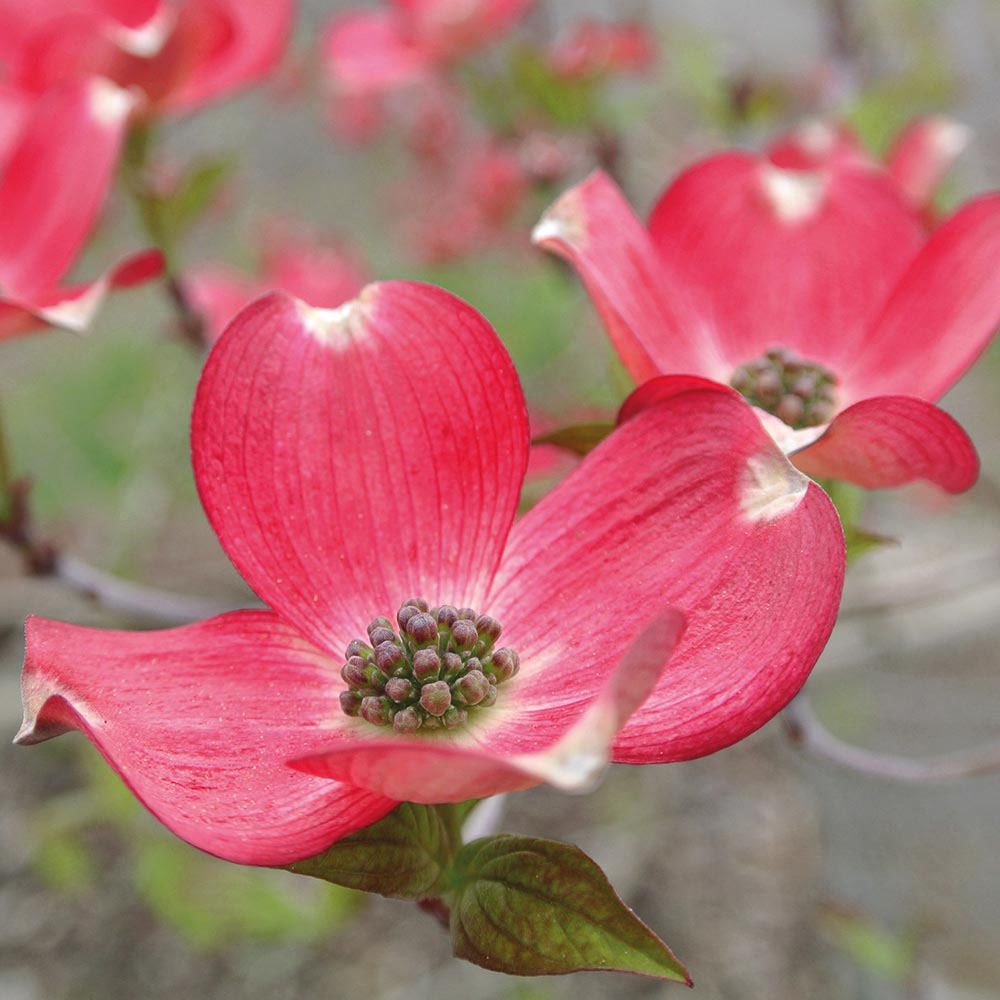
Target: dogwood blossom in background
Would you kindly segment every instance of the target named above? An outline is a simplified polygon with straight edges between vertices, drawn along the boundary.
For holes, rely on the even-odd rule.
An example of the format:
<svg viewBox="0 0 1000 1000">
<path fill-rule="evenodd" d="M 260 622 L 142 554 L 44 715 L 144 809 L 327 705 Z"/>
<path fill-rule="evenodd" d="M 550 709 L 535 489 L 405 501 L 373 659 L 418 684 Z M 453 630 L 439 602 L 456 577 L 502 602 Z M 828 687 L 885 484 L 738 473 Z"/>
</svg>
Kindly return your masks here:
<svg viewBox="0 0 1000 1000">
<path fill-rule="evenodd" d="M 606 23 L 585 19 L 572 26 L 569 33 L 550 47 L 548 57 L 552 70 L 557 76 L 567 79 L 584 79 L 618 73 L 641 73 L 650 69 L 657 58 L 657 46 L 649 28 L 639 22 Z"/>
<path fill-rule="evenodd" d="M 0 0 L 0 55 L 4 86 L 23 95 L 41 95 L 54 85 L 85 76 L 100 75 L 123 87 L 136 89 L 142 98 L 136 113 L 142 116 L 190 110 L 256 82 L 276 65 L 285 48 L 295 9 L 294 0 L 269 0 L 265 4 L 231 0 L 51 0 L 35 4 L 12 0 Z"/>
<path fill-rule="evenodd" d="M 897 179 L 852 156 L 837 156 L 810 169 L 777 165 L 770 157 L 729 151 L 690 166 L 661 196 L 644 228 L 612 180 L 600 171 L 562 196 L 536 226 L 534 241 L 572 261 L 583 279 L 626 368 L 639 384 L 663 374 L 703 377 L 733 387 L 749 400 L 797 466 L 811 475 L 848 480 L 872 489 L 926 478 L 954 493 L 969 488 L 977 477 L 978 461 L 970 441 L 955 421 L 933 404 L 981 354 L 1000 321 L 1000 194 L 985 195 L 966 204 L 929 235 Z M 641 387 L 628 406 L 629 414 L 674 386 L 652 383 Z"/>
<path fill-rule="evenodd" d="M 127 258 L 94 282 L 66 285 L 61 284 L 90 234 L 114 172 L 136 98 L 102 77 L 79 77 L 54 86 L 31 105 L 21 129 L 14 136 L 0 167 L 0 339 L 51 324 L 81 331 L 88 326 L 108 288 L 133 284 L 155 276 L 161 268 L 160 254 L 148 251 Z"/>
</svg>

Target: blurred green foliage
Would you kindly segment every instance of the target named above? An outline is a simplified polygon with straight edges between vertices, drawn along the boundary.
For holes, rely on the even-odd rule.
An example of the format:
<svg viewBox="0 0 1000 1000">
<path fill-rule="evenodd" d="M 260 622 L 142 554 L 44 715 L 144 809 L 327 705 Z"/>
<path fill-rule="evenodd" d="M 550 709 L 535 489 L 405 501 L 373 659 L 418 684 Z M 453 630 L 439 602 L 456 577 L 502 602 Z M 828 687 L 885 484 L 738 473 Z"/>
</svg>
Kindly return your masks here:
<svg viewBox="0 0 1000 1000">
<path fill-rule="evenodd" d="M 223 862 L 192 848 L 155 824 L 124 785 L 90 747 L 80 748 L 78 760 L 87 779 L 83 786 L 48 800 L 36 817 L 39 832 L 34 859 L 37 872 L 52 888 L 76 897 L 102 892 L 96 833 L 112 838 L 119 864 L 130 866 L 136 893 L 153 914 L 197 949 L 212 951 L 243 938 L 310 942 L 329 935 L 351 917 L 362 903 L 362 895 L 336 885 L 292 878 L 284 873 Z"/>
</svg>

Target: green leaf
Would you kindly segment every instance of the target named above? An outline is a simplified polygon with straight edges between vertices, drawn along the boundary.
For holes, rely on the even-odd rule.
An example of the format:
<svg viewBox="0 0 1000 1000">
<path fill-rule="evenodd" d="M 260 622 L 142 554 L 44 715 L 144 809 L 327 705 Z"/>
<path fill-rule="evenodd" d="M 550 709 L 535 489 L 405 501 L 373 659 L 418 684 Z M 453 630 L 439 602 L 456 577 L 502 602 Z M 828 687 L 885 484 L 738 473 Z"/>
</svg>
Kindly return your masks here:
<svg viewBox="0 0 1000 1000">
<path fill-rule="evenodd" d="M 843 481 L 822 479 L 820 484 L 830 497 L 836 507 L 844 528 L 848 565 L 862 555 L 876 548 L 898 544 L 895 538 L 870 532 L 860 527 L 858 523 L 863 514 L 866 501 L 866 492 L 856 485 Z"/>
<path fill-rule="evenodd" d="M 444 872 L 460 840 L 456 811 L 450 806 L 431 807 L 404 802 L 382 820 L 339 841 L 323 852 L 311 858 L 284 866 L 289 871 L 322 879 L 339 885 L 394 898 L 420 899 L 439 894 L 442 888 Z"/>
<path fill-rule="evenodd" d="M 893 935 L 862 914 L 831 905 L 825 908 L 821 915 L 821 926 L 833 943 L 861 967 L 884 980 L 903 985 L 910 981 L 916 961 L 914 942 Z"/>
<path fill-rule="evenodd" d="M 451 932 L 454 955 L 489 969 L 520 975 L 564 974 L 587 970 L 623 971 L 691 984 L 686 971 L 663 942 L 623 903 L 600 868 L 575 845 L 509 834 L 472 841 L 458 852 L 449 875 L 452 888 Z"/>
<path fill-rule="evenodd" d="M 213 159 L 193 165 L 169 197 L 165 210 L 175 239 L 195 223 L 208 206 L 232 171 L 233 165 L 232 161 L 227 159 Z"/>
<path fill-rule="evenodd" d="M 594 422 L 572 425 L 537 437 L 532 440 L 532 444 L 550 444 L 582 456 L 587 454 L 605 439 L 614 429 L 614 424 L 607 422 Z"/>
<path fill-rule="evenodd" d="M 886 546 L 898 545 L 898 539 L 871 532 L 855 527 L 845 526 L 845 536 L 847 559 L 848 565 L 852 564 L 855 560 L 869 551 Z"/>
</svg>

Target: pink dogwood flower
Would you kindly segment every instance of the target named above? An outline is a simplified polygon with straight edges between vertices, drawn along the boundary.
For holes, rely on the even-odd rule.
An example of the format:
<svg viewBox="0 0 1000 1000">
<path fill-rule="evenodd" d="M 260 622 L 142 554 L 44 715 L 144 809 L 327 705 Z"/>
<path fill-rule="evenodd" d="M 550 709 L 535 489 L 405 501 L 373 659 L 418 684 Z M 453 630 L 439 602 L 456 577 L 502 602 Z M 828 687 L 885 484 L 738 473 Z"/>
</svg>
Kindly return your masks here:
<svg viewBox="0 0 1000 1000">
<path fill-rule="evenodd" d="M 534 0 L 389 0 L 376 9 L 352 9 L 335 15 L 324 28 L 321 46 L 324 64 L 335 93 L 350 94 L 383 92 L 429 80 L 457 59 L 503 35 L 526 11 Z"/>
<path fill-rule="evenodd" d="M 109 288 L 130 285 L 154 277 L 162 267 L 161 255 L 150 250 L 129 257 L 96 281 L 66 286 L 61 283 L 89 235 L 114 172 L 134 97 L 101 77 L 87 77 L 69 81 L 50 90 L 32 107 L 0 165 L 0 340 L 47 324 L 78 330 L 86 329 Z"/>
<path fill-rule="evenodd" d="M 145 115 L 188 110 L 254 83 L 274 67 L 284 50 L 294 13 L 294 0 L 247 2 L 240 0 L 47 0 L 43 3 L 26 3 L 21 0 L 0 0 L 0 60 L 4 65 L 4 84 L 27 94 L 40 95 L 55 85 L 94 74 L 106 77 L 123 87 L 134 88 L 144 97 L 138 112 Z"/>
<path fill-rule="evenodd" d="M 550 782 L 571 790 L 591 783 L 609 758 L 648 763 L 710 754 L 758 728 L 794 695 L 824 645 L 838 609 L 844 561 L 843 533 L 827 496 L 792 467 L 746 408 L 724 390 L 698 390 L 662 400 L 622 426 L 526 516 L 513 523 L 530 444 L 525 403 L 513 365 L 495 332 L 470 306 L 432 286 L 392 281 L 368 286 L 358 298 L 333 310 L 318 310 L 278 292 L 245 308 L 214 346 L 198 389 L 191 428 L 195 476 L 205 510 L 228 556 L 270 610 L 236 612 L 174 630 L 128 633 L 29 619 L 23 680 L 25 719 L 16 741 L 33 744 L 74 728 L 83 731 L 146 806 L 177 834 L 205 850 L 241 863 L 281 864 L 315 854 L 343 835 L 378 819 L 398 801 L 449 802 Z"/>
<path fill-rule="evenodd" d="M 184 281 L 189 300 L 205 319 L 205 337 L 210 344 L 215 342 L 228 324 L 244 306 L 272 290 L 281 290 L 323 308 L 332 308 L 357 295 L 367 280 L 363 267 L 345 245 L 330 237 L 319 238 L 303 228 L 282 222 L 267 225 L 262 232 L 258 275 L 251 276 L 224 265 L 212 264 L 193 268 Z"/>
<path fill-rule="evenodd" d="M 585 18 L 573 26 L 570 33 L 551 47 L 548 56 L 553 72 L 564 79 L 586 79 L 617 73 L 641 73 L 647 71 L 656 59 L 657 47 L 653 36 L 647 27 L 639 22 L 605 23 Z"/>
<path fill-rule="evenodd" d="M 894 138 L 882 163 L 873 157 L 847 125 L 818 119 L 805 122 L 781 136 L 768 147 L 768 157 L 776 166 L 795 170 L 817 170 L 845 164 L 885 170 L 909 203 L 929 222 L 934 218 L 933 198 L 943 178 L 969 141 L 969 130 L 962 124 L 942 115 L 928 115 L 913 119 Z"/>
<path fill-rule="evenodd" d="M 673 392 L 671 378 L 695 376 L 733 387 L 751 403 L 798 468 L 813 476 L 848 480 L 869 488 L 892 487 L 923 477 L 954 493 L 968 489 L 977 478 L 978 460 L 970 440 L 954 420 L 933 404 L 978 357 L 1000 322 L 1000 194 L 985 195 L 966 204 L 929 236 L 920 218 L 885 171 L 845 157 L 810 170 L 777 166 L 769 157 L 731 151 L 705 159 L 683 172 L 659 199 L 644 227 L 612 180 L 599 171 L 560 197 L 536 226 L 534 242 L 570 260 L 582 278 L 624 365 L 641 386 L 625 410 L 628 415 L 662 391 Z"/>
</svg>

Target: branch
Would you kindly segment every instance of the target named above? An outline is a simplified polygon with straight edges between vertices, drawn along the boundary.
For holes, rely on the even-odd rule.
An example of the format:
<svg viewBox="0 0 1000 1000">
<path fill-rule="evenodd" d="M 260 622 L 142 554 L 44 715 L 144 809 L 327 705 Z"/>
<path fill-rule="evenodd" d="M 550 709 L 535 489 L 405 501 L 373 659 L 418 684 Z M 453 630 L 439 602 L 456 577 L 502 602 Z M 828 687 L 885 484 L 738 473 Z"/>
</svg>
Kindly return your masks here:
<svg viewBox="0 0 1000 1000">
<path fill-rule="evenodd" d="M 51 575 L 69 588 L 99 604 L 103 609 L 137 619 L 176 625 L 198 621 L 234 610 L 234 605 L 180 594 L 128 581 L 104 571 L 70 555 L 57 554 Z"/>
<path fill-rule="evenodd" d="M 73 556 L 60 553 L 54 545 L 38 536 L 35 530 L 29 504 L 30 480 L 22 478 L 7 484 L 5 497 L 1 497 L 6 509 L 0 517 L 0 538 L 20 554 L 25 572 L 30 576 L 55 579 L 77 594 L 94 601 L 106 610 L 140 620 L 169 625 L 184 624 L 234 610 L 233 605 L 178 594 L 128 581 L 101 570 Z"/>
<path fill-rule="evenodd" d="M 870 751 L 849 744 L 832 734 L 816 715 L 805 693 L 800 693 L 785 710 L 782 716 L 787 736 L 798 747 L 848 770 L 901 783 L 916 784 L 968 778 L 1000 770 L 1000 742 L 984 744 L 965 750 L 928 757 L 907 757 Z"/>
</svg>

